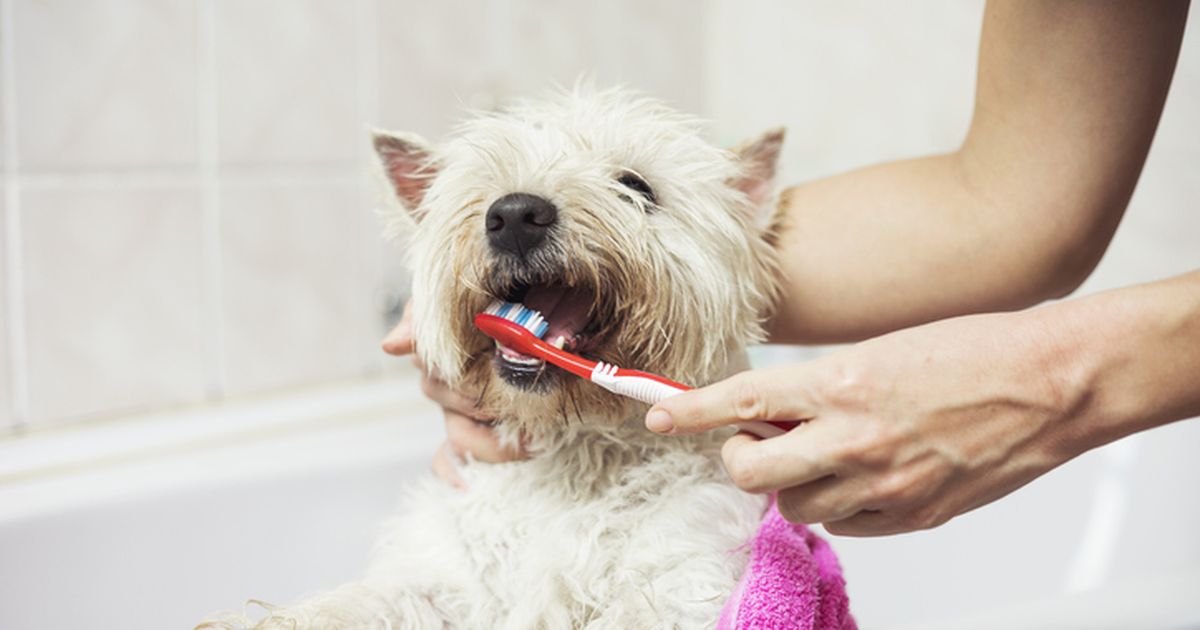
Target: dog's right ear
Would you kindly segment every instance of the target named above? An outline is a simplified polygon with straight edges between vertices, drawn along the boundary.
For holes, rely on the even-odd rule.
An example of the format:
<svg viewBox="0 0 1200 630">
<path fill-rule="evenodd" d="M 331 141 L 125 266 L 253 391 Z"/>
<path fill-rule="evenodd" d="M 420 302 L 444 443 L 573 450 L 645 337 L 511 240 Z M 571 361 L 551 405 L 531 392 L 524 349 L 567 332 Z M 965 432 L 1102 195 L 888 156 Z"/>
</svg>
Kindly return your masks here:
<svg viewBox="0 0 1200 630">
<path fill-rule="evenodd" d="M 757 226 L 764 232 L 768 232 L 778 224 L 780 211 L 779 204 L 775 203 L 776 189 L 775 185 L 776 167 L 781 151 L 785 133 L 783 127 L 767 131 L 750 141 L 744 143 L 733 150 L 741 171 L 740 175 L 729 182 L 732 187 L 745 193 L 756 213 L 752 223 Z"/>
<path fill-rule="evenodd" d="M 374 148 L 380 159 L 385 174 L 398 200 L 418 222 L 422 217 L 421 205 L 430 184 L 437 173 L 437 168 L 430 145 L 418 135 L 409 133 L 399 133 L 373 129 L 372 135 Z"/>
</svg>

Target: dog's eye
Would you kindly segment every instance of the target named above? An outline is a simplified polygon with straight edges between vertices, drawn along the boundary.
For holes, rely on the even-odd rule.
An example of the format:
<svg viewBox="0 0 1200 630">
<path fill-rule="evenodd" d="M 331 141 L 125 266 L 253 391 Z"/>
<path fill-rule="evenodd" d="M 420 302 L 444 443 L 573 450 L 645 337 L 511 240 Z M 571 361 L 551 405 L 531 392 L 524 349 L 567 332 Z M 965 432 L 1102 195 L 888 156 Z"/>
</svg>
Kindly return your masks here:
<svg viewBox="0 0 1200 630">
<path fill-rule="evenodd" d="M 625 187 L 642 195 L 651 206 L 657 206 L 657 200 L 653 190 L 647 182 L 639 176 L 631 172 L 625 172 L 618 177 L 617 181 Z"/>
</svg>

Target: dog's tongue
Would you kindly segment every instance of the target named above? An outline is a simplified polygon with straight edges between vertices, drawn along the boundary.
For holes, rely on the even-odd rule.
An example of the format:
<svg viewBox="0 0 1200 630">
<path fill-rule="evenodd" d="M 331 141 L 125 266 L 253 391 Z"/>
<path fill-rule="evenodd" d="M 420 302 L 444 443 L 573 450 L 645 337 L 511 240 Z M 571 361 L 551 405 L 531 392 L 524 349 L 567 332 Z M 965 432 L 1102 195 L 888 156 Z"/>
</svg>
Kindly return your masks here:
<svg viewBox="0 0 1200 630">
<path fill-rule="evenodd" d="M 534 286 L 528 290 L 523 301 L 526 307 L 539 311 L 550 325 L 543 338 L 552 344 L 561 335 L 569 345 L 588 323 L 591 300 L 587 291 L 575 288 L 544 286 Z"/>
</svg>

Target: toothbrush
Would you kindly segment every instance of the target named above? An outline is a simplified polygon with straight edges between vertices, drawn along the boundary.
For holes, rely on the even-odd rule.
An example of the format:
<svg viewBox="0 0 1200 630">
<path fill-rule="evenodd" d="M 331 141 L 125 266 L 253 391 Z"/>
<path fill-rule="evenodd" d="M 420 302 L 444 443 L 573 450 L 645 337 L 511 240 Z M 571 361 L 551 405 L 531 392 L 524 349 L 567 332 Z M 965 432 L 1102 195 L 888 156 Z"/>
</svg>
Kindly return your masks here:
<svg viewBox="0 0 1200 630">
<path fill-rule="evenodd" d="M 477 328 L 503 345 L 519 352 L 545 360 L 575 375 L 595 383 L 612 392 L 652 405 L 666 398 L 693 389 L 685 385 L 655 374 L 587 359 L 561 349 L 541 339 L 548 329 L 548 323 L 539 312 L 516 303 L 496 302 L 475 317 L 474 322 Z M 784 434 L 798 423 L 792 422 L 779 422 L 754 421 L 737 424 L 739 429 L 762 438 L 769 438 Z"/>
</svg>

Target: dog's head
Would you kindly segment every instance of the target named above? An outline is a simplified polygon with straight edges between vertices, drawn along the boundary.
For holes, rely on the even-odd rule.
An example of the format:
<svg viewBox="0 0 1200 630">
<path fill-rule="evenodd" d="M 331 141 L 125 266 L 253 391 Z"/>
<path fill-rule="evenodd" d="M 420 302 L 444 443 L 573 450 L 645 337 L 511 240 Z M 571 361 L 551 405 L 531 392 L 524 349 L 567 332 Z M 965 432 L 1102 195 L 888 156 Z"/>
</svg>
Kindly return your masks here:
<svg viewBox="0 0 1200 630">
<path fill-rule="evenodd" d="M 551 326 L 545 338 L 585 357 L 658 373 L 686 383 L 701 385 L 724 375 L 730 358 L 747 344 L 763 338 L 762 322 L 775 297 L 777 275 L 772 247 L 776 220 L 772 181 L 783 134 L 775 130 L 733 151 L 718 150 L 701 139 L 698 122 L 655 101 L 619 91 L 574 91 L 465 121 L 445 143 L 435 149 L 414 135 L 377 132 L 373 143 L 401 208 L 389 229 L 408 238 L 417 350 L 427 366 L 452 383 L 461 383 L 482 392 L 482 404 L 505 419 L 518 419 L 531 429 L 551 419 L 604 421 L 627 417 L 629 402 L 541 362 L 498 346 L 473 327 L 473 317 L 495 300 L 520 302 L 543 313 Z"/>
</svg>

